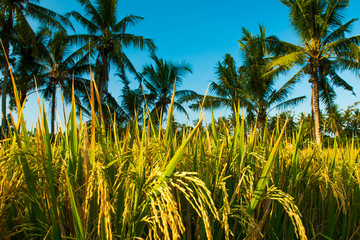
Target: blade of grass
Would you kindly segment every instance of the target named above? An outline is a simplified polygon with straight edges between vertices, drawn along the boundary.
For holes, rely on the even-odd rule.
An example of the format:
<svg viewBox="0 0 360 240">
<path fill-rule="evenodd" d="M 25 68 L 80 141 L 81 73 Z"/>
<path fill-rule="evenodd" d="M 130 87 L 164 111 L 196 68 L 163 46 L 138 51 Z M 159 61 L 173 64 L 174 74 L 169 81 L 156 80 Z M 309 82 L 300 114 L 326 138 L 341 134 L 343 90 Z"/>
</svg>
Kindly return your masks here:
<svg viewBox="0 0 360 240">
<path fill-rule="evenodd" d="M 171 177 L 176 167 L 176 166 L 180 160 L 185 148 L 198 129 L 201 125 L 203 117 L 202 117 L 194 128 L 190 133 L 183 143 L 180 146 L 177 150 L 175 154 L 169 162 L 165 168 L 165 170 L 163 171 L 163 175 L 166 179 L 167 178 Z"/>
<path fill-rule="evenodd" d="M 288 120 L 285 123 L 283 128 L 273 148 L 265 165 L 262 172 L 259 182 L 258 182 L 254 193 L 252 198 L 251 199 L 250 204 L 248 208 L 248 213 L 252 216 L 265 190 L 266 185 L 270 176 L 271 170 L 273 169 L 275 161 L 275 158 L 279 149 L 279 146 L 283 135 L 284 135 L 286 127 Z"/>
<path fill-rule="evenodd" d="M 176 82 L 177 81 L 175 78 L 174 82 L 174 86 L 173 91 L 170 108 L 169 107 L 168 118 L 165 133 L 165 142 L 168 147 L 171 141 L 172 135 L 171 137 L 172 129 L 172 120 L 174 105 L 175 98 Z M 160 125 L 159 127 L 161 127 Z"/>
<path fill-rule="evenodd" d="M 43 149 L 44 153 L 45 153 L 47 172 L 47 178 L 50 189 L 50 205 L 51 203 L 50 210 L 51 214 L 50 215 L 52 222 L 52 229 L 53 229 L 52 233 L 53 239 L 61 239 L 61 235 L 59 225 L 59 220 L 58 215 L 57 198 L 55 188 L 55 182 L 53 168 L 52 149 L 51 151 L 50 135 L 48 127 L 48 124 L 46 116 L 45 108 L 43 105 L 42 123 Z"/>
<path fill-rule="evenodd" d="M 78 211 L 76 202 L 72 188 L 71 183 L 69 179 L 69 177 L 66 173 L 66 178 L 68 185 L 68 189 L 70 200 L 72 214 L 75 231 L 76 235 L 76 239 L 83 240 L 85 240 L 84 228 L 83 228 L 80 216 Z"/>
<path fill-rule="evenodd" d="M 297 175 L 299 164 L 299 156 L 298 154 L 300 142 L 302 138 L 302 133 L 303 123 L 301 123 L 297 134 L 296 139 L 292 156 L 292 186 L 294 187 L 296 183 Z"/>
</svg>

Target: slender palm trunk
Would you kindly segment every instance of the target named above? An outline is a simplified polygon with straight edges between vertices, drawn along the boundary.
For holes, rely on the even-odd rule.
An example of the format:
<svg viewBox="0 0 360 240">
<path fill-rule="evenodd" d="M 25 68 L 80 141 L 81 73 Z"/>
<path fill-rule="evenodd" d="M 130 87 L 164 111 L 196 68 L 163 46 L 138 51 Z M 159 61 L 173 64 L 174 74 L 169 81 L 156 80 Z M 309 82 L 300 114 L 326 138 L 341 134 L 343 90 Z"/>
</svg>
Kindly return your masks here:
<svg viewBox="0 0 360 240">
<path fill-rule="evenodd" d="M 310 122 L 310 138 L 313 140 L 315 140 L 314 125 L 314 90 L 312 85 L 311 90 L 311 105 Z"/>
<path fill-rule="evenodd" d="M 264 136 L 266 121 L 266 113 L 264 109 L 262 108 L 260 108 L 258 114 L 257 119 L 259 127 L 260 136 L 262 137 Z"/>
<path fill-rule="evenodd" d="M 26 99 L 27 95 L 27 92 L 19 92 L 20 103 L 21 105 L 25 104 Z"/>
<path fill-rule="evenodd" d="M 102 64 L 102 68 L 100 76 L 100 81 L 98 86 L 99 96 L 100 101 L 99 104 L 99 108 L 98 115 L 99 113 L 98 119 L 99 117 L 99 122 L 101 125 L 101 119 L 102 113 L 101 102 L 102 102 L 104 97 L 104 93 L 107 92 L 107 88 L 106 87 L 109 80 L 109 69 L 108 56 L 109 54 L 107 50 L 103 49 L 101 55 Z"/>
<path fill-rule="evenodd" d="M 107 92 L 107 87 L 106 87 L 109 80 L 109 69 L 108 56 L 109 54 L 107 50 L 101 50 L 103 51 L 102 56 L 102 64 L 103 64 L 102 68 L 101 79 L 99 85 L 99 96 L 101 101 L 104 96 L 104 92 Z"/>
<path fill-rule="evenodd" d="M 2 98 L 1 105 L 2 109 L 1 120 L 1 129 L 3 133 L 6 133 L 7 131 L 7 90 L 9 82 L 9 74 L 10 76 L 9 66 L 6 64 L 4 67 L 4 71 L 3 73 L 4 77 L 1 94 Z M 5 36 L 10 36 L 13 26 L 13 11 L 11 10 L 3 28 L 3 32 Z M 10 44 L 8 40 L 5 39 L 3 42 L 4 51 L 6 56 L 9 57 L 10 48 Z"/>
<path fill-rule="evenodd" d="M 313 81 L 314 87 L 314 106 L 315 124 L 315 135 L 316 143 L 320 146 L 321 146 L 321 142 L 320 125 L 320 116 L 319 97 L 319 86 L 318 79 L 316 74 L 315 72 L 314 83 Z"/>
<path fill-rule="evenodd" d="M 9 76 L 9 71 L 8 66 L 5 66 L 4 69 L 4 79 L 2 89 L 2 99 L 1 103 L 2 109 L 1 119 L 2 117 L 1 125 L 1 129 L 3 133 L 6 133 L 7 131 L 7 116 L 6 118 L 7 112 L 7 88 Z"/>
<path fill-rule="evenodd" d="M 56 87 L 56 83 L 54 80 L 52 92 L 51 110 L 51 133 L 54 134 L 55 132 L 55 128 L 56 112 L 56 89 L 57 91 Z"/>
</svg>

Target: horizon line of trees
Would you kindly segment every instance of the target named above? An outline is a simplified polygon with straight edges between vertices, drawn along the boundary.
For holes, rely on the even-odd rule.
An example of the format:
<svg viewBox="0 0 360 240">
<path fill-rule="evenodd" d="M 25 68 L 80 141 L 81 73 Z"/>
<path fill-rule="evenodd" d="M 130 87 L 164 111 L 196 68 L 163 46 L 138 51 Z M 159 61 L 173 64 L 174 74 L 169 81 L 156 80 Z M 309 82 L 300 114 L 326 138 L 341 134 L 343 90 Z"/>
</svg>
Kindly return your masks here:
<svg viewBox="0 0 360 240">
<path fill-rule="evenodd" d="M 244 107 L 248 118 L 255 120 L 261 137 L 268 123 L 269 114 L 273 109 L 284 110 L 295 106 L 304 100 L 304 96 L 290 98 L 294 86 L 300 81 L 307 80 L 311 86 L 311 112 L 309 116 L 312 120 L 313 139 L 321 146 L 321 137 L 328 132 L 338 136 L 342 131 L 344 123 L 339 122 L 340 111 L 334 103 L 336 95 L 335 88 L 340 87 L 354 94 L 353 89 L 338 73 L 342 71 L 351 71 L 358 75 L 360 71 L 359 35 L 348 37 L 351 27 L 357 19 L 352 19 L 346 22 L 344 12 L 350 0 L 279 0 L 289 8 L 290 24 L 299 37 L 300 45 L 282 41 L 275 36 L 267 36 L 263 26 L 259 26 L 259 33 L 255 34 L 244 28 L 239 44 L 243 64 L 237 67 L 233 57 L 228 54 L 216 65 L 217 82 L 212 82 L 210 88 L 211 94 L 205 97 L 191 90 L 178 90 L 184 77 L 192 72 L 191 64 L 167 61 L 156 56 L 156 45 L 152 39 L 128 33 L 128 27 L 135 26 L 143 20 L 141 16 L 129 15 L 119 20 L 117 16 L 118 0 L 101 0 L 94 2 L 87 0 L 77 0 L 82 7 L 83 12 L 75 11 L 62 15 L 38 5 L 39 1 L 21 0 L 0 0 L 0 35 L 4 50 L 0 54 L 1 64 L 2 132 L 7 133 L 7 96 L 10 96 L 10 107 L 12 102 L 9 66 L 5 57 L 7 55 L 20 93 L 21 102 L 25 103 L 27 95 L 35 89 L 35 80 L 40 91 L 51 106 L 51 133 L 56 132 L 55 125 L 57 90 L 61 88 L 65 101 L 69 102 L 71 98 L 71 91 L 75 91 L 78 110 L 90 115 L 90 104 L 87 95 L 91 81 L 87 78 L 92 68 L 101 103 L 96 107 L 98 115 L 103 115 L 105 125 L 111 121 L 111 114 L 116 113 L 118 124 L 123 125 L 137 117 L 142 118 L 142 108 L 146 102 L 150 109 L 150 117 L 159 123 L 166 115 L 176 83 L 175 108 L 187 115 L 183 103 L 190 103 L 190 108 L 195 110 L 202 107 L 208 109 L 230 108 L 234 114 L 239 106 Z M 138 71 L 127 56 L 125 50 L 130 47 L 149 51 L 152 63 L 144 66 L 142 71 Z M 119 101 L 108 90 L 111 69 L 115 69 L 116 75 L 124 85 Z M 277 78 L 295 67 L 299 67 L 299 71 L 284 84 L 277 88 Z M 322 117 L 320 109 L 320 101 L 324 104 L 328 119 L 333 119 L 327 124 L 332 130 L 322 130 Z M 75 20 L 87 31 L 83 34 L 68 34 L 67 29 L 75 30 L 70 19 Z M 129 73 L 139 84 L 138 89 L 130 89 Z M 29 18 L 36 20 L 41 26 L 36 32 L 28 22 Z M 356 118 L 356 112 L 352 115 L 350 110 L 348 115 Z M 109 108 L 111 113 L 101 110 Z M 356 108 L 352 106 L 354 113 Z"/>
</svg>

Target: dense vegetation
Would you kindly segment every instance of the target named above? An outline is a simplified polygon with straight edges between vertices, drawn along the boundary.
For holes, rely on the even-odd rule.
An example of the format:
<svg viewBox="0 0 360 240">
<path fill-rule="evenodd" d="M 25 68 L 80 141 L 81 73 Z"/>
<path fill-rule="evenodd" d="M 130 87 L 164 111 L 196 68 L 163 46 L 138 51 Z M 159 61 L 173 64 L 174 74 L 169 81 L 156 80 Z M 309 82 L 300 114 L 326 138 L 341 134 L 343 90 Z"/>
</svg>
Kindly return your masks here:
<svg viewBox="0 0 360 240">
<path fill-rule="evenodd" d="M 335 140 L 331 147 L 322 149 L 308 139 L 303 125 L 293 134 L 286 132 L 286 124 L 281 128 L 281 119 L 277 120 L 274 131 L 264 131 L 264 136 L 260 138 L 255 127 L 246 130 L 245 122 L 238 114 L 234 123 L 221 119 L 217 123 L 214 118 L 209 127 L 202 126 L 203 115 L 195 127 L 176 128 L 170 117 L 164 129 L 158 127 L 144 116 L 143 122 L 130 121 L 120 136 L 114 121 L 112 131 L 102 131 L 94 110 L 97 90 L 91 90 L 92 117 L 90 125 L 81 119 L 77 125 L 74 94 L 70 119 L 53 138 L 49 132 L 47 118 L 44 107 L 35 132 L 27 132 L 19 99 L 17 105 L 20 116 L 17 122 L 12 117 L 14 132 L 1 142 L 0 217 L 1 239 L 56 239 L 65 238 L 88 239 L 128 239 L 133 238 L 166 239 L 256 239 L 261 238 L 280 239 L 309 238 L 354 239 L 359 238 L 359 227 L 358 207 L 360 195 L 359 143 L 350 139 L 341 145 Z M 174 104 L 173 97 L 168 115 L 172 115 Z"/>
<path fill-rule="evenodd" d="M 190 90 L 180 89 L 181 82 L 192 70 L 188 63 L 177 64 L 155 56 L 156 47 L 151 39 L 127 33 L 127 28 L 141 21 L 142 17 L 130 15 L 118 21 L 116 17 L 117 0 L 78 0 L 84 8 L 85 15 L 73 10 L 65 17 L 26 0 L 11 1 L 0 0 L 0 34 L 3 43 L 2 62 L 2 113 L 6 117 L 7 96 L 11 96 L 9 106 L 18 114 L 10 113 L 7 118 L 3 117 L 0 147 L 0 239 L 278 239 L 360 239 L 360 218 L 358 214 L 360 199 L 359 129 L 360 113 L 356 104 L 343 111 L 334 103 L 336 86 L 352 92 L 352 87 L 338 75 L 338 71 L 349 70 L 358 72 L 360 67 L 359 36 L 347 37 L 349 30 L 355 19 L 343 24 L 343 11 L 349 3 L 345 0 L 281 0 L 290 10 L 291 23 L 298 34 L 301 44 L 296 45 L 282 41 L 275 36 L 266 36 L 264 27 L 259 26 L 259 34 L 254 34 L 245 29 L 239 42 L 243 62 L 237 67 L 234 58 L 228 54 L 216 66 L 218 81 L 211 84 L 209 94 L 202 96 Z M 297 119 L 290 110 L 270 117 L 271 110 L 297 105 L 304 97 L 290 98 L 291 91 L 299 80 L 307 79 L 312 87 L 311 114 L 301 114 Z M 27 95 L 34 90 L 38 93 L 40 116 L 34 130 L 28 130 L 23 112 Z M 152 62 L 139 73 L 124 52 L 126 46 L 149 50 Z M 200 110 L 200 116 L 194 127 L 182 125 L 174 121 L 174 108 L 186 113 L 183 104 L 191 101 L 191 108 Z M 55 116 L 59 86 L 63 102 L 71 102 L 70 117 L 55 128 Z M 109 73 L 111 65 L 116 67 L 117 75 L 124 84 L 120 101 L 110 94 L 107 87 L 111 77 Z M 80 35 L 68 35 L 65 29 L 73 27 L 67 17 L 71 17 L 83 25 L 89 33 Z M 299 65 L 301 70 L 276 90 L 278 76 Z M 214 119 L 213 111 L 226 107 L 231 108 L 232 116 Z M 35 34 L 28 22 L 27 16 L 37 19 L 42 26 Z M 128 74 L 132 74 L 139 84 L 139 89 L 131 89 Z M 39 96 L 50 101 L 51 111 L 47 114 Z M 211 109 L 211 122 L 207 123 L 203 115 L 204 109 Z M 320 112 L 320 99 L 326 108 Z"/>
</svg>

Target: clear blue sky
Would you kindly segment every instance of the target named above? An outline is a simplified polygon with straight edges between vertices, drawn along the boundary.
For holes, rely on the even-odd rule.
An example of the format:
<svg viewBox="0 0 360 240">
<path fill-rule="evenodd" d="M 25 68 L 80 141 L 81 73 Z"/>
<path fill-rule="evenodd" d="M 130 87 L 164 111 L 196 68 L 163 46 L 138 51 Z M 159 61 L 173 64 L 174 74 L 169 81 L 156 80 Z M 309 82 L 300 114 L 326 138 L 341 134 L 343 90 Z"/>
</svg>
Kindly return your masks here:
<svg viewBox="0 0 360 240">
<path fill-rule="evenodd" d="M 153 1 L 145 0 L 133 0 L 127 1 L 119 0 L 118 16 L 120 20 L 124 16 L 132 14 L 146 18 L 134 28 L 129 28 L 128 32 L 143 36 L 154 40 L 158 49 L 157 55 L 162 58 L 174 61 L 186 61 L 191 63 L 193 68 L 193 74 L 184 78 L 182 89 L 190 89 L 203 94 L 210 82 L 215 81 L 214 68 L 217 62 L 222 60 L 225 54 L 230 53 L 237 61 L 237 65 L 241 64 L 237 39 L 241 38 L 241 32 L 244 27 L 257 34 L 259 24 L 265 25 L 267 35 L 276 35 L 282 40 L 294 43 L 298 42 L 296 36 L 289 25 L 288 9 L 280 3 L 280 0 L 254 0 L 250 1 L 230 0 L 157 0 Z M 358 96 L 352 96 L 351 94 L 338 89 L 338 97 L 336 102 L 343 109 L 357 101 L 360 101 L 360 79 L 351 73 L 343 73 L 344 78 L 353 86 Z M 74 0 L 43 0 L 39 4 L 62 14 L 74 10 L 81 11 L 80 5 Z M 128 49 L 126 52 L 136 68 L 140 71 L 143 65 L 150 62 L 148 53 L 137 50 Z M 346 16 L 346 20 L 359 17 L 360 0 L 351 0 Z M 296 88 L 292 96 L 295 97 L 303 95 L 307 95 L 309 100 L 310 86 L 306 78 Z M 116 98 L 120 93 L 121 85 L 115 78 L 110 80 L 109 88 Z M 297 112 L 309 112 L 310 104 L 308 100 L 293 110 Z M 360 20 L 354 26 L 351 36 L 360 34 Z M 292 75 L 289 74 L 278 79 L 280 84 L 287 80 Z M 192 121 L 198 117 L 199 113 L 189 112 Z M 179 121 L 185 121 L 183 116 L 175 115 Z M 227 111 L 221 111 L 221 115 L 228 115 Z"/>
</svg>

